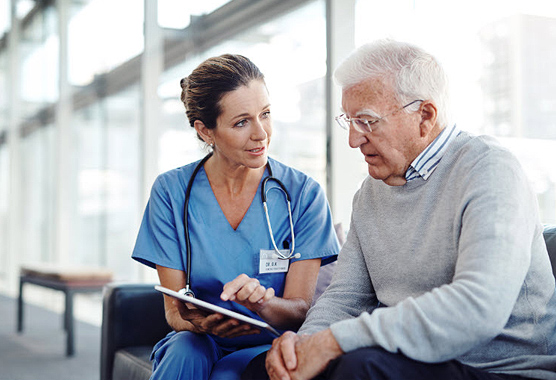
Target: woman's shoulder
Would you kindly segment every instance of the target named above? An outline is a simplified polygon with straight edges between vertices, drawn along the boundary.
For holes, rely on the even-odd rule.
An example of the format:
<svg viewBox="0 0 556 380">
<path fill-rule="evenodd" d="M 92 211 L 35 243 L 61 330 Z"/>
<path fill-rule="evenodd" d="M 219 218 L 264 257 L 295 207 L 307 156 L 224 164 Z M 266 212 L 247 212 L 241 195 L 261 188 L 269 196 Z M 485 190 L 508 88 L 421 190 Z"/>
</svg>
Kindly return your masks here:
<svg viewBox="0 0 556 380">
<path fill-rule="evenodd" d="M 298 169 L 294 168 L 279 161 L 270 157 L 268 160 L 271 167 L 272 171 L 274 177 L 279 179 L 283 182 L 292 182 L 298 184 L 308 184 L 306 183 L 314 184 L 318 183 L 311 176 L 305 173 Z"/>
<path fill-rule="evenodd" d="M 285 184 L 289 191 L 293 193 L 302 193 L 306 194 L 310 193 L 315 195 L 324 191 L 319 183 L 309 175 L 299 170 L 280 162 L 275 159 L 269 157 L 269 163 L 272 170 L 273 176 Z"/>
<path fill-rule="evenodd" d="M 179 192 L 182 191 L 186 188 L 190 178 L 196 166 L 199 164 L 200 160 L 195 161 L 180 167 L 169 170 L 158 175 L 153 185 L 153 189 L 160 189 L 162 188 L 170 191 L 177 188 Z"/>
<path fill-rule="evenodd" d="M 303 172 L 290 166 L 283 163 L 273 158 L 269 157 L 268 160 L 273 172 L 273 176 L 278 177 L 278 176 L 291 177 L 296 177 L 305 180 L 309 180 L 313 179 L 310 176 Z"/>
</svg>

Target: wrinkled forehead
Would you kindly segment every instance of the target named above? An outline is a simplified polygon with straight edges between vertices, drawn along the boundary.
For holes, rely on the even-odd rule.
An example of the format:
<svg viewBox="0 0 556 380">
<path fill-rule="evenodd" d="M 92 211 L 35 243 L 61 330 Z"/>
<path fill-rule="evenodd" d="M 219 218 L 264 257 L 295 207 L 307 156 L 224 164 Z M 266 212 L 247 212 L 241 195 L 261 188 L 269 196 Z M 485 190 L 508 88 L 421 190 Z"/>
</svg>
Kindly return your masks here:
<svg viewBox="0 0 556 380">
<path fill-rule="evenodd" d="M 383 80 L 378 78 L 369 78 L 354 85 L 344 88 L 342 92 L 342 108 L 343 112 L 351 116 L 355 116 L 368 113 L 371 117 L 377 115 L 378 113 L 396 105 L 397 101 L 395 94 L 391 85 Z"/>
</svg>

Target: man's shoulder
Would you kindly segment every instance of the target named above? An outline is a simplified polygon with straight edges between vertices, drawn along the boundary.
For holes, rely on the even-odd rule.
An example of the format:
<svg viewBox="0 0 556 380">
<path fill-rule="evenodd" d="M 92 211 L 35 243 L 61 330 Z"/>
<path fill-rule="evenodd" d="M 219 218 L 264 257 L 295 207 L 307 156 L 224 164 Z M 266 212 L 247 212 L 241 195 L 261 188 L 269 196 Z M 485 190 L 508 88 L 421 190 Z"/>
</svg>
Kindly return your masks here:
<svg viewBox="0 0 556 380">
<path fill-rule="evenodd" d="M 508 164 L 513 164 L 518 162 L 514 154 L 497 139 L 495 137 L 487 135 L 474 135 L 470 133 L 462 131 L 455 140 L 451 152 L 455 161 L 466 161 L 477 162 L 485 160 L 497 161 L 502 160 L 507 161 Z"/>
</svg>

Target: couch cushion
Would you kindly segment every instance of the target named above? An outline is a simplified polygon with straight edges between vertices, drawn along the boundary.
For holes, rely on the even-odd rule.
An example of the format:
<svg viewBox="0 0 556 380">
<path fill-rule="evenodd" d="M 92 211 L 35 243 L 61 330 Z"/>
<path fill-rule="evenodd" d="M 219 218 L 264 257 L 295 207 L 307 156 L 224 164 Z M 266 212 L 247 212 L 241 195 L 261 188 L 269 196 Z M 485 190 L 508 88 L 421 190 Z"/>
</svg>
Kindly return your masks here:
<svg viewBox="0 0 556 380">
<path fill-rule="evenodd" d="M 113 380 L 149 380 L 152 373 L 152 365 L 150 359 L 150 355 L 152 351 L 152 346 L 137 346 L 118 350 L 115 355 L 113 370 Z"/>
</svg>

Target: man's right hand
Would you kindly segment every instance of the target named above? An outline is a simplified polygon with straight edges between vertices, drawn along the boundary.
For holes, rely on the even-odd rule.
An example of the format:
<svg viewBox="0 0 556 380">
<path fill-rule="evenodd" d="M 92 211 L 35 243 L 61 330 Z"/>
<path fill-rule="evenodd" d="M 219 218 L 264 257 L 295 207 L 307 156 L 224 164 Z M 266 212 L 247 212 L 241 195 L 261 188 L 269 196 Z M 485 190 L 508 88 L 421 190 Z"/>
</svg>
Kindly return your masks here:
<svg viewBox="0 0 556 380">
<path fill-rule="evenodd" d="M 331 361 L 344 353 L 334 337 L 330 329 L 326 329 L 311 335 L 305 335 L 299 336 L 292 332 L 287 332 L 279 338 L 274 341 L 272 347 L 267 355 L 266 364 L 267 372 L 271 380 L 287 380 L 312 379 L 324 370 Z"/>
<path fill-rule="evenodd" d="M 291 378 L 288 372 L 296 370 L 297 364 L 297 359 L 295 349 L 295 344 L 300 338 L 298 335 L 290 331 L 288 331 L 278 338 L 274 340 L 271 348 L 267 354 L 265 365 L 268 374 L 271 380 L 290 380 Z"/>
</svg>

